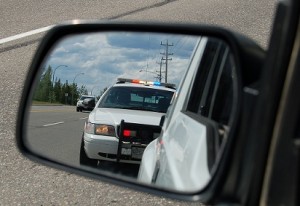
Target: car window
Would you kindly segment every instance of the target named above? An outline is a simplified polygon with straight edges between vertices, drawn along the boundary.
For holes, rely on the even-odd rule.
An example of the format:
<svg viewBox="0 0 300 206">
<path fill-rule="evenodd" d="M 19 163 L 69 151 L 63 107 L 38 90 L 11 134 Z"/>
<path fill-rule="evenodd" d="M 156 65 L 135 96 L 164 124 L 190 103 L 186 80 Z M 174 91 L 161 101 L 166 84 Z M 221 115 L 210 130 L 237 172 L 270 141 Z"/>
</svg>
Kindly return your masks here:
<svg viewBox="0 0 300 206">
<path fill-rule="evenodd" d="M 229 54 L 229 48 L 224 42 L 218 41 L 214 39 L 210 39 L 206 45 L 205 52 L 199 67 L 192 90 L 187 109 L 189 111 L 208 118 L 224 125 L 229 125 L 230 115 L 232 111 L 234 94 L 233 96 L 233 79 L 235 75 L 233 72 L 234 71 L 234 65 L 230 55 Z"/>
<path fill-rule="evenodd" d="M 83 96 L 79 99 L 82 100 L 83 100 L 87 98 L 91 98 L 93 97 Z"/>
<path fill-rule="evenodd" d="M 211 171 L 219 154 L 220 149 L 222 144 L 228 135 L 229 134 L 231 119 L 233 119 L 234 106 L 235 106 L 234 100 L 236 93 L 234 88 L 236 88 L 235 67 L 229 47 L 224 42 L 211 38 L 210 38 L 206 44 L 205 51 L 202 58 L 193 84 L 191 93 L 188 101 L 186 114 L 202 125 L 204 124 L 212 129 L 206 139 L 207 145 L 207 157 L 208 167 Z"/>
<path fill-rule="evenodd" d="M 112 87 L 105 95 L 99 104 L 98 108 L 109 108 L 130 109 L 137 110 L 150 111 L 166 113 L 171 101 L 174 92 L 172 91 L 157 89 L 150 88 L 128 87 Z"/>
</svg>

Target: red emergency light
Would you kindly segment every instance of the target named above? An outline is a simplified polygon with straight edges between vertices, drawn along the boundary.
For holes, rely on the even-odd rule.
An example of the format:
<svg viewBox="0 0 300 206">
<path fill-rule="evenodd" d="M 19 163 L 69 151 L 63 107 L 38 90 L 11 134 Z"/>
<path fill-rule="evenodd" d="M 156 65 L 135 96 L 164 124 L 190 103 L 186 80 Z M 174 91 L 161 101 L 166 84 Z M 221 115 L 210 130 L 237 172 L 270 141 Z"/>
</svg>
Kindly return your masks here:
<svg viewBox="0 0 300 206">
<path fill-rule="evenodd" d="M 128 138 L 129 137 L 136 137 L 136 131 L 128 130 L 125 129 L 123 132 L 123 136 Z"/>
</svg>

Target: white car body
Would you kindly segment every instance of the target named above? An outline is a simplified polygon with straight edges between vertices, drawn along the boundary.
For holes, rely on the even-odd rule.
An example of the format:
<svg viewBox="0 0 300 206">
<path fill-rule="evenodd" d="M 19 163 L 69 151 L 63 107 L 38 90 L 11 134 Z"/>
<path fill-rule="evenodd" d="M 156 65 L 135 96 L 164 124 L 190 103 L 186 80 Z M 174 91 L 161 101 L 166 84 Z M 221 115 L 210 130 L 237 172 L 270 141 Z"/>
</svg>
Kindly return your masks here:
<svg viewBox="0 0 300 206">
<path fill-rule="evenodd" d="M 117 129 L 120 124 L 121 120 L 132 123 L 147 125 L 151 125 L 158 126 L 160 122 L 161 118 L 165 113 L 161 112 L 147 111 L 138 110 L 122 108 L 99 108 L 102 101 L 104 101 L 109 92 L 111 88 L 109 88 L 102 96 L 96 105 L 94 109 L 89 115 L 88 122 L 92 124 L 103 125 L 109 125 L 114 127 L 115 131 L 115 136 L 111 136 L 95 134 L 91 134 L 85 131 L 83 135 L 84 150 L 88 158 L 96 160 L 117 161 L 116 155 L 117 155 L 119 140 L 118 133 Z M 158 86 L 147 86 L 140 84 L 124 83 L 126 84 L 116 84 L 112 87 L 117 88 L 142 88 L 154 90 L 159 91 L 163 91 L 172 92 L 172 97 L 175 91 L 174 89 Z M 129 159 L 121 159 L 118 161 L 125 163 L 132 163 L 139 164 L 140 160 L 128 158 Z M 131 155 L 129 154 L 121 153 L 124 155 Z M 155 136 L 158 137 L 159 133 Z"/>
<path fill-rule="evenodd" d="M 159 187 L 170 188 L 181 191 L 189 191 L 193 192 L 203 188 L 207 184 L 211 177 L 211 169 L 208 154 L 212 154 L 208 151 L 208 135 L 212 130 L 217 131 L 219 130 L 202 123 L 198 114 L 187 111 L 187 101 L 191 93 L 192 85 L 195 80 L 200 63 L 207 44 L 208 44 L 208 39 L 204 37 L 199 40 L 196 46 L 188 69 L 180 84 L 178 93 L 167 113 L 160 136 L 149 144 L 144 151 L 138 175 L 138 181 L 149 184 L 154 184 Z"/>
<path fill-rule="evenodd" d="M 159 125 L 160 120 L 163 113 L 151 112 L 131 110 L 121 109 L 96 108 L 91 113 L 88 120 L 94 122 L 92 123 L 102 124 L 104 123 L 110 125 L 115 125 L 115 129 L 119 125 L 122 119 L 124 119 L 128 122 L 143 124 L 150 125 Z M 99 135 L 84 133 L 84 146 L 87 156 L 92 159 L 95 159 L 111 161 L 116 161 L 116 158 L 111 158 L 107 157 L 99 156 L 99 152 L 103 153 L 116 155 L 117 153 L 119 138 L 117 137 L 113 137 L 109 136 Z M 128 163 L 137 163 L 140 161 L 130 160 L 121 160 L 121 162 Z"/>
</svg>

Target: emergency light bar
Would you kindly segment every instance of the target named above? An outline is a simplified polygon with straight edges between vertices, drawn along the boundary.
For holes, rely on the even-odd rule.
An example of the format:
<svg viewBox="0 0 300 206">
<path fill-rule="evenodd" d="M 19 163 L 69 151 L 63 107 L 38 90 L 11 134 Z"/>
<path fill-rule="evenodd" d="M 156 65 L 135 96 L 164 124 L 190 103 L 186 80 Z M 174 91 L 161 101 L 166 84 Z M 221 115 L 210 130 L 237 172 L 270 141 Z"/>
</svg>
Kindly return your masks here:
<svg viewBox="0 0 300 206">
<path fill-rule="evenodd" d="M 147 81 L 135 79 L 118 78 L 117 81 L 117 83 L 131 83 L 142 84 L 147 85 L 162 86 L 170 88 L 174 88 L 175 90 L 176 86 L 175 84 L 167 83 L 163 83 L 156 81 L 152 82 L 154 81 Z"/>
</svg>

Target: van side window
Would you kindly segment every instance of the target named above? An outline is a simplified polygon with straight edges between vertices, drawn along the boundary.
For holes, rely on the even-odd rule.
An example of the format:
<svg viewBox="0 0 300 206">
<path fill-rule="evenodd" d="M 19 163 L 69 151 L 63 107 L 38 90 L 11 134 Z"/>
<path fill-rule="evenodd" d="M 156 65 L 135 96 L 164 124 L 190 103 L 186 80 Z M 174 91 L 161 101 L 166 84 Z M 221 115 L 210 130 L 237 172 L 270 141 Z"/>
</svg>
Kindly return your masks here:
<svg viewBox="0 0 300 206">
<path fill-rule="evenodd" d="M 235 95 L 236 81 L 235 66 L 229 46 L 219 39 L 209 38 L 208 40 L 195 77 L 187 104 L 187 115 L 202 124 L 207 124 L 207 135 L 206 139 L 207 149 L 207 160 L 208 168 L 211 170 L 215 164 L 216 159 L 219 153 L 221 144 L 226 137 L 230 128 L 230 121 L 233 116 L 234 101 Z"/>
<path fill-rule="evenodd" d="M 191 95 L 188 102 L 187 110 L 189 111 L 208 118 L 224 125 L 228 125 L 229 123 L 233 106 L 233 100 L 234 96 L 233 91 L 233 84 L 235 76 L 234 72 L 235 70 L 233 62 L 231 58 L 230 51 L 229 47 L 222 41 L 211 38 L 207 43 L 198 71 L 196 75 L 194 83 L 192 88 Z"/>
</svg>

